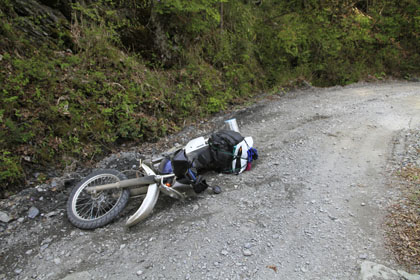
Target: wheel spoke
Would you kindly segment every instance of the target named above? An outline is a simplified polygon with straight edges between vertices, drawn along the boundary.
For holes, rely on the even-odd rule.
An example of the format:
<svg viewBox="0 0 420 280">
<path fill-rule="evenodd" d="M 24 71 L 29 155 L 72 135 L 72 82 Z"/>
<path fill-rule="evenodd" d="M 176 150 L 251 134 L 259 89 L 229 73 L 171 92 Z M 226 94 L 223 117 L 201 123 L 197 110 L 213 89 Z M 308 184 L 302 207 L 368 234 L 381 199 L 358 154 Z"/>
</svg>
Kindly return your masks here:
<svg viewBox="0 0 420 280">
<path fill-rule="evenodd" d="M 79 210 L 76 212 L 80 213 L 84 213 L 82 212 L 90 207 L 88 206 L 93 204 L 92 203 L 88 203 L 83 206 L 79 208 L 76 207 L 76 210 Z M 87 210 L 86 213 L 90 211 L 88 210 Z"/>
<path fill-rule="evenodd" d="M 81 213 L 83 213 L 85 218 L 87 218 L 91 217 L 91 213 L 93 208 L 94 208 L 94 204 L 93 203 L 89 205 L 87 205 L 82 209 Z"/>
<path fill-rule="evenodd" d="M 102 216 L 101 211 L 101 206 L 102 202 L 99 202 L 96 208 L 97 212 L 96 210 L 96 214 L 95 219 L 101 216 Z"/>
<path fill-rule="evenodd" d="M 106 208 L 106 204 L 104 208 L 102 201 L 99 205 L 99 209 L 101 213 L 101 216 L 106 214 L 107 213 L 109 209 Z"/>
<path fill-rule="evenodd" d="M 77 206 L 81 206 L 91 204 L 91 202 L 87 202 L 83 203 L 77 203 Z"/>
<path fill-rule="evenodd" d="M 88 217 L 89 209 L 91 208 L 83 208 L 83 211 L 78 211 L 79 216 L 83 218 L 87 218 Z"/>
<path fill-rule="evenodd" d="M 93 212 L 94 206 L 92 203 L 92 207 L 90 209 L 90 219 L 93 219 Z"/>
<path fill-rule="evenodd" d="M 105 214 L 107 211 L 103 206 L 102 208 L 102 201 L 98 206 L 98 211 L 100 211 L 100 212 Z"/>
<path fill-rule="evenodd" d="M 114 207 L 115 203 L 114 204 L 109 202 L 110 201 L 106 200 L 103 202 L 105 203 L 107 208 L 110 209 L 112 209 Z"/>
</svg>

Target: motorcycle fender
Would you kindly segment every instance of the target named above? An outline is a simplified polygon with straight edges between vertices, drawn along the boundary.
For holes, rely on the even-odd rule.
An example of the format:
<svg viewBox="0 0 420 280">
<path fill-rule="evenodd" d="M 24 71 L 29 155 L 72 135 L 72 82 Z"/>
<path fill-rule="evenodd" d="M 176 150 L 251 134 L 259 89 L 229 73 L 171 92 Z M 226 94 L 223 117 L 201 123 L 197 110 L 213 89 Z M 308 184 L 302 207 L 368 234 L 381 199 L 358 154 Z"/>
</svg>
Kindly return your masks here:
<svg viewBox="0 0 420 280">
<path fill-rule="evenodd" d="M 152 183 L 148 187 L 147 193 L 139 209 L 131 216 L 129 218 L 126 223 L 126 226 L 129 227 L 134 225 L 138 223 L 148 217 L 152 211 L 157 201 L 159 194 L 159 189 L 156 183 Z M 145 171 L 147 175 L 156 175 L 152 169 L 146 165 L 142 163 L 142 167 L 144 171 Z"/>
</svg>

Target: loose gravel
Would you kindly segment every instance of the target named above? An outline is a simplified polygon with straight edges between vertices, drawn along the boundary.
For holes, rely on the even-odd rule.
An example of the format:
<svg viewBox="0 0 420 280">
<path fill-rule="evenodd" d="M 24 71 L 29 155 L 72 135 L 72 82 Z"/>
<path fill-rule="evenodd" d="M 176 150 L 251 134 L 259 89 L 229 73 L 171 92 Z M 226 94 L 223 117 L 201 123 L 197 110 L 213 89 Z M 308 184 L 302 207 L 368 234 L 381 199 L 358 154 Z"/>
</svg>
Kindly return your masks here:
<svg viewBox="0 0 420 280">
<path fill-rule="evenodd" d="M 383 225 L 388 206 L 399 196 L 399 190 L 393 186 L 391 178 L 397 162 L 419 160 L 407 156 L 408 147 L 406 133 L 418 133 L 420 126 L 420 83 L 397 82 L 362 84 L 324 89 L 314 88 L 269 96 L 250 107 L 239 109 L 228 115 L 221 115 L 195 127 L 187 127 L 182 133 L 167 138 L 158 143 L 145 145 L 139 149 L 117 153 L 98 163 L 97 167 L 130 170 L 137 168 L 139 157 L 146 157 L 175 145 L 182 145 L 195 136 L 205 135 L 222 126 L 224 118 L 236 117 L 243 135 L 253 137 L 260 156 L 250 171 L 237 175 L 209 173 L 206 177 L 210 184 L 221 185 L 223 192 L 217 195 L 207 192 L 198 195 L 192 194 L 184 201 L 177 201 L 161 195 L 150 218 L 130 229 L 123 228 L 126 219 L 139 205 L 139 199 L 132 199 L 121 217 L 107 226 L 91 231 L 84 231 L 73 227 L 66 219 L 65 202 L 72 186 L 91 170 L 87 169 L 67 174 L 53 183 L 31 188 L 11 198 L 0 202 L 0 260 L 1 266 L 0 279 L 242 279 L 361 279 L 361 266 L 371 266 L 372 262 L 396 269 L 398 265 L 385 245 Z"/>
</svg>

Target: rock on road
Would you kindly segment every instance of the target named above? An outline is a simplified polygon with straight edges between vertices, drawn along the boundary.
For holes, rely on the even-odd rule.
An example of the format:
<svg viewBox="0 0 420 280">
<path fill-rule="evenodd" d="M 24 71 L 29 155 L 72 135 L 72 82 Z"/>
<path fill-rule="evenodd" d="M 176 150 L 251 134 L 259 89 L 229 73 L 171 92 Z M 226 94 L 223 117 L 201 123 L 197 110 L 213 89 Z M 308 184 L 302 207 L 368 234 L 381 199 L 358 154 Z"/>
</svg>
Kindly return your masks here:
<svg viewBox="0 0 420 280">
<path fill-rule="evenodd" d="M 359 279 L 362 264 L 368 261 L 399 269 L 386 246 L 383 226 L 386 209 L 400 193 L 390 183 L 389 162 L 401 148 L 396 143 L 400 130 L 420 128 L 420 83 L 389 82 L 376 84 L 362 84 L 324 89 L 315 88 L 289 93 L 283 96 L 272 96 L 247 109 L 240 110 L 236 115 L 243 135 L 252 136 L 260 157 L 251 170 L 238 176 L 211 174 L 207 175 L 209 183 L 222 185 L 223 192 L 217 196 L 207 192 L 181 202 L 161 197 L 152 216 L 144 222 L 130 229 L 123 227 L 128 214 L 106 227 L 92 231 L 81 231 L 71 226 L 64 216 L 53 217 L 62 222 L 52 225 L 49 235 L 40 237 L 33 231 L 27 236 L 39 239 L 37 246 L 21 248 L 21 259 L 3 277 L 22 279 L 249 279 Z M 14 244 L 4 238 L 4 244 Z M 19 239 L 16 234 L 7 237 Z"/>
</svg>

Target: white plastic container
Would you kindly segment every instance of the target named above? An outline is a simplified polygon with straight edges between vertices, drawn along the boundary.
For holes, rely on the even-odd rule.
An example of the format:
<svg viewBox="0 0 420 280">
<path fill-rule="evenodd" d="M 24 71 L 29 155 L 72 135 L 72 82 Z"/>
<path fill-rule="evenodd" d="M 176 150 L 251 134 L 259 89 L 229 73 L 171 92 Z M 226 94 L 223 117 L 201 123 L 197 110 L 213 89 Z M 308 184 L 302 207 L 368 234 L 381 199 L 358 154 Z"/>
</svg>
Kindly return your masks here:
<svg viewBox="0 0 420 280">
<path fill-rule="evenodd" d="M 225 122 L 227 129 L 238 132 L 238 133 L 240 132 L 239 129 L 237 122 L 235 118 L 228 120 L 225 121 Z"/>
</svg>

